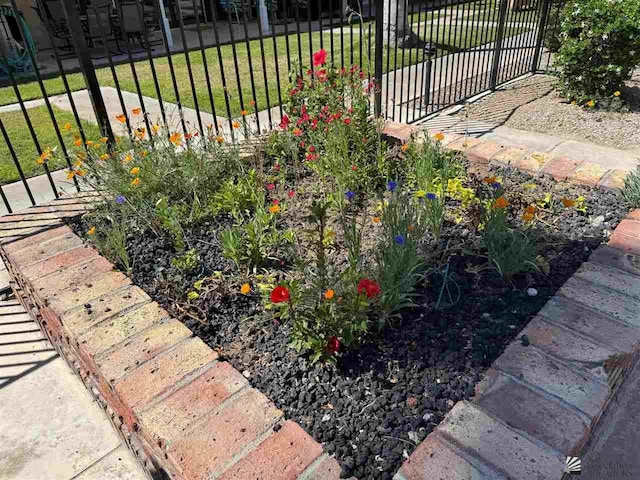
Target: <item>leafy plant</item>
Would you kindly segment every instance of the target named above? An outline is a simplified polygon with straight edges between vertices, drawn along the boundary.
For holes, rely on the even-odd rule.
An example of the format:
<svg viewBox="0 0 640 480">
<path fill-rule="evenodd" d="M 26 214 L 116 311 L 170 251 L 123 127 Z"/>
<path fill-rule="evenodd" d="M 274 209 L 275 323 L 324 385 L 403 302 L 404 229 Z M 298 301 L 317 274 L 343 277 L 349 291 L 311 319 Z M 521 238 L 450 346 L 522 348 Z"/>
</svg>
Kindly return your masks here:
<svg viewBox="0 0 640 480">
<path fill-rule="evenodd" d="M 185 249 L 185 235 L 180 221 L 181 217 L 181 213 L 177 207 L 171 206 L 169 205 L 166 197 L 162 197 L 156 202 L 155 211 L 156 218 L 160 225 L 162 230 L 168 234 L 171 238 L 174 246 L 176 250 L 181 251 Z"/>
<path fill-rule="evenodd" d="M 131 262 L 126 247 L 126 226 L 123 219 L 115 215 L 109 215 L 103 220 L 106 220 L 98 233 L 96 227 L 91 227 L 96 233 L 92 235 L 100 251 L 104 253 L 110 260 L 119 265 L 127 272 L 131 270 Z"/>
<path fill-rule="evenodd" d="M 175 257 L 171 260 L 172 265 L 173 265 L 179 270 L 186 273 L 193 271 L 197 268 L 199 263 L 198 258 L 197 249 L 190 249 L 182 254 Z"/>
<path fill-rule="evenodd" d="M 241 175 L 236 179 L 230 178 L 224 181 L 219 190 L 214 196 L 213 200 L 214 204 L 212 211 L 216 212 L 225 212 L 231 214 L 237 222 L 242 222 L 255 208 L 264 207 L 264 196 L 256 170 L 253 169 L 245 174 Z"/>
<path fill-rule="evenodd" d="M 623 199 L 628 203 L 631 208 L 640 208 L 640 165 L 636 170 L 629 173 L 625 179 L 624 186 L 621 192 Z"/>
<path fill-rule="evenodd" d="M 636 0 L 571 0 L 566 6 L 561 15 L 561 46 L 555 57 L 555 63 L 559 70 L 559 79 L 558 88 L 566 97 L 593 108 L 601 98 L 617 98 L 621 93 L 624 81 L 630 78 L 634 69 L 640 62 L 640 3 Z"/>
</svg>

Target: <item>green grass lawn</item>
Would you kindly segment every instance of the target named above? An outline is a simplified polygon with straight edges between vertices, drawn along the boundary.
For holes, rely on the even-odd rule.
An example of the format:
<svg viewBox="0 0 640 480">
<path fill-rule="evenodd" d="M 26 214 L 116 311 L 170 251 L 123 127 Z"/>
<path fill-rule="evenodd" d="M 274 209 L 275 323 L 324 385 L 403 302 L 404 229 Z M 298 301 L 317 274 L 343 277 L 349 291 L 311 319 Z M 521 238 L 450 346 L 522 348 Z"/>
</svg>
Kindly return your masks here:
<svg viewBox="0 0 640 480">
<path fill-rule="evenodd" d="M 2 120 L 25 175 L 29 177 L 44 174 L 44 168 L 36 163 L 39 156 L 21 111 L 0 113 Z M 33 108 L 28 110 L 29 116 L 34 126 L 41 148 L 58 146 L 58 153 L 62 153 L 46 106 Z M 0 143 L 0 185 L 20 180 L 20 178 L 5 141 Z M 61 132 L 67 146 L 72 147 L 75 140 L 74 136 L 78 135 L 73 115 L 53 107 L 57 121 L 61 128 Z M 88 139 L 95 139 L 100 137 L 98 126 L 83 122 L 83 128 Z M 52 160 L 49 165 L 52 171 L 67 166 L 61 155 L 57 155 L 59 158 Z M 68 122 L 75 127 L 68 131 L 61 127 Z"/>
<path fill-rule="evenodd" d="M 277 105 L 278 94 L 273 42 L 271 38 L 265 38 L 264 45 L 266 64 L 266 84 L 262 66 L 259 40 L 250 41 L 251 63 L 249 59 L 245 42 L 236 44 L 241 90 L 245 108 L 250 111 L 249 102 L 253 100 L 250 71 L 252 67 L 256 91 L 256 102 L 259 110 L 267 107 L 267 91 L 270 97 L 268 105 Z M 484 41 L 491 42 L 495 37 L 498 28 L 487 27 L 463 29 L 449 26 L 444 23 L 432 31 L 423 24 L 420 29 L 420 35 L 428 41 L 432 36 L 439 46 L 438 55 L 443 55 L 461 48 L 470 48 Z M 349 65 L 352 52 L 355 63 L 360 63 L 360 44 L 363 52 L 362 64 L 368 71 L 374 60 L 374 45 L 371 41 L 371 58 L 369 58 L 369 24 L 363 24 L 362 36 L 359 25 L 353 25 L 353 44 L 347 27 L 344 32 L 344 61 Z M 232 46 L 228 45 L 221 48 L 227 86 L 228 99 L 233 117 L 239 115 L 241 110 L 240 91 L 236 80 Z M 215 47 L 205 50 L 216 110 L 218 116 L 226 116 L 225 92 L 222 86 L 217 50 Z M 195 50 L 190 56 L 198 103 L 202 111 L 212 111 L 206 84 L 206 80 L 201 53 Z M 190 85 L 184 53 L 172 55 L 181 103 L 187 107 L 194 107 L 195 103 Z M 154 60 L 163 99 L 173 103 L 176 99 L 167 58 L 163 57 Z M 149 61 L 136 61 L 135 66 L 143 95 L 157 98 Z M 282 36 L 277 38 L 276 47 L 282 92 L 284 98 L 288 82 L 286 39 Z M 116 67 L 116 73 L 122 90 L 136 92 L 130 65 L 126 64 Z M 23 100 L 41 98 L 42 94 L 36 81 L 19 86 Z M 403 58 L 402 51 L 398 51 L 397 65 L 410 65 L 422 60 L 422 53 L 405 50 Z M 64 93 L 64 87 L 60 78 L 45 80 L 45 88 L 49 95 Z M 108 67 L 96 71 L 101 86 L 116 86 Z M 0 105 L 13 104 L 16 100 L 12 87 L 0 88 Z M 309 65 L 309 35 L 304 33 L 301 37 L 302 64 Z M 67 76 L 72 91 L 85 88 L 84 81 L 80 73 Z M 289 48 L 293 59 L 298 60 L 298 35 L 289 35 Z M 383 63 L 385 70 L 388 56 L 392 67 L 396 63 L 395 50 L 385 48 Z M 340 35 L 333 34 L 335 61 L 340 64 Z M 320 49 L 320 33 L 316 32 L 311 35 L 312 50 Z M 331 34 L 326 32 L 322 36 L 324 48 L 331 54 L 330 44 Z M 509 29 L 508 35 L 519 33 L 518 29 Z M 371 24 L 371 33 L 375 31 L 375 25 Z"/>
</svg>

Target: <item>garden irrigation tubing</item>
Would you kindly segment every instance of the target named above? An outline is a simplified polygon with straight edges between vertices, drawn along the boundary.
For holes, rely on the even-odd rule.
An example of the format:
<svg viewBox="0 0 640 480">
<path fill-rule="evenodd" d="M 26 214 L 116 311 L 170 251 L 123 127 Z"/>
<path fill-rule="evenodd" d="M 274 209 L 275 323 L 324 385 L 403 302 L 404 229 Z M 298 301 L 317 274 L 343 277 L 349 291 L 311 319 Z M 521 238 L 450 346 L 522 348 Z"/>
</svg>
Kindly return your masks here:
<svg viewBox="0 0 640 480">
<path fill-rule="evenodd" d="M 22 15 L 17 16 L 11 7 L 3 6 L 0 9 L 0 21 L 2 32 L 5 42 L 6 52 L 0 52 L 4 53 L 0 58 L 0 76 L 7 76 L 10 68 L 12 73 L 23 74 L 32 71 L 33 67 L 30 57 L 29 50 L 35 55 L 35 43 L 31 35 L 27 24 Z M 16 39 L 11 25 L 8 20 L 10 18 L 22 23 L 22 29 L 15 25 L 19 32 L 21 29 L 25 33 L 24 44 L 21 52 L 14 46 L 19 43 Z M 18 32 L 18 39 L 21 35 Z"/>
</svg>

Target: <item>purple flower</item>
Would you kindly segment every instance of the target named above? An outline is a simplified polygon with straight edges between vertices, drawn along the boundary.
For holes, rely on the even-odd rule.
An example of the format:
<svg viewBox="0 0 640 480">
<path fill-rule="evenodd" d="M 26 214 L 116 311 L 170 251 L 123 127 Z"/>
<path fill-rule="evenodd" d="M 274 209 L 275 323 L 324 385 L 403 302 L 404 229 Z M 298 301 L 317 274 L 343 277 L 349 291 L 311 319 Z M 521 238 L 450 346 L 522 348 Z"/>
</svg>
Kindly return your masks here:
<svg viewBox="0 0 640 480">
<path fill-rule="evenodd" d="M 496 189 L 497 191 L 497 189 L 501 188 L 501 184 L 499 182 L 495 182 L 492 184 L 492 188 Z"/>
<path fill-rule="evenodd" d="M 405 237 L 402 235 L 398 235 L 394 237 L 394 239 L 395 243 L 399 245 L 404 245 L 406 241 Z"/>
<path fill-rule="evenodd" d="M 426 198 L 433 201 L 437 199 L 437 197 L 435 193 L 427 193 Z"/>
<path fill-rule="evenodd" d="M 387 184 L 387 187 L 389 191 L 394 192 L 397 187 L 397 182 L 393 181 L 389 181 Z"/>
<path fill-rule="evenodd" d="M 352 200 L 355 196 L 355 193 L 352 191 L 347 191 L 346 193 L 346 197 L 348 200 Z"/>
<path fill-rule="evenodd" d="M 115 201 L 116 203 L 121 205 L 125 203 L 126 199 L 124 195 L 118 195 L 115 197 Z"/>
</svg>

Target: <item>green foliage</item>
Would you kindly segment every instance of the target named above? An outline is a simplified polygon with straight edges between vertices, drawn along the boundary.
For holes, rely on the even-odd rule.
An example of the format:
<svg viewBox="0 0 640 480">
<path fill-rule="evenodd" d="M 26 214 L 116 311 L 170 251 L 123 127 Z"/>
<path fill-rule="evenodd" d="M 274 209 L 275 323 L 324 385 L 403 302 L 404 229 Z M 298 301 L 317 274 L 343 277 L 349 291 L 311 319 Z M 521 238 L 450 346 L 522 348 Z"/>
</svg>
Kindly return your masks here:
<svg viewBox="0 0 640 480">
<path fill-rule="evenodd" d="M 376 269 L 376 275 L 382 289 L 380 304 L 382 313 L 379 324 L 380 329 L 389 316 L 414 305 L 413 299 L 416 286 L 422 278 L 426 266 L 424 260 L 418 253 L 417 247 L 423 237 L 428 226 L 429 208 L 424 200 L 413 198 L 406 192 L 397 187 L 392 190 L 389 200 L 382 204 L 382 217 L 383 233 L 375 251 Z"/>
<path fill-rule="evenodd" d="M 482 244 L 487 249 L 489 265 L 496 269 L 500 275 L 509 280 L 517 274 L 537 270 L 536 259 L 536 250 L 535 243 L 528 232 L 512 229 L 507 222 L 507 212 L 508 204 L 502 195 L 499 189 L 493 198 L 487 202 L 484 219 L 484 227 L 482 231 Z"/>
<path fill-rule="evenodd" d="M 628 203 L 631 208 L 640 208 L 640 166 L 634 171 L 629 173 L 625 179 L 624 186 L 621 192 L 623 199 Z"/>
<path fill-rule="evenodd" d="M 280 318 L 292 320 L 292 345 L 299 351 L 311 351 L 311 361 L 315 362 L 322 358 L 333 362 L 340 344 L 347 346 L 357 344 L 368 330 L 368 314 L 371 308 L 376 302 L 376 295 L 359 287 L 360 273 L 357 269 L 359 265 L 360 234 L 356 223 L 349 222 L 350 262 L 341 270 L 335 268 L 327 258 L 336 247 L 327 243 L 329 210 L 331 202 L 313 202 L 307 219 L 308 227 L 305 231 L 305 249 L 311 253 L 312 257 L 309 262 L 301 266 L 300 277 L 304 279 L 281 283 L 279 287 L 286 287 L 290 293 L 290 302 L 274 303 L 270 300 L 271 306 L 277 308 Z"/>
<path fill-rule="evenodd" d="M 220 234 L 220 241 L 223 248 L 223 256 L 233 261 L 239 269 L 243 267 L 254 270 L 267 265 L 269 261 L 275 261 L 280 260 L 279 254 L 287 244 L 292 244 L 294 240 L 294 235 L 292 231 L 280 231 L 276 226 L 276 214 L 268 212 L 260 208 L 255 211 L 254 216 L 242 224 L 223 230 Z"/>
<path fill-rule="evenodd" d="M 101 252 L 114 263 L 120 266 L 127 272 L 131 270 L 131 262 L 126 247 L 126 226 L 124 220 L 120 217 L 116 215 L 107 215 L 103 225 L 97 232 L 93 238 Z"/>
<path fill-rule="evenodd" d="M 198 254 L 196 249 L 190 249 L 182 254 L 175 257 L 171 261 L 172 265 L 182 272 L 186 273 L 194 271 L 199 266 Z"/>
<path fill-rule="evenodd" d="M 155 217 L 159 223 L 163 231 L 167 233 L 171 238 L 174 246 L 176 250 L 181 251 L 185 249 L 185 235 L 180 220 L 182 218 L 181 213 L 177 207 L 168 205 L 167 197 L 163 197 L 156 202 Z"/>
<path fill-rule="evenodd" d="M 640 62 L 640 3 L 636 0 L 573 0 L 567 4 L 561 15 L 561 34 L 562 44 L 555 58 L 556 65 L 559 69 L 559 89 L 569 99 L 582 103 L 597 101 L 603 98 L 612 98 L 615 92 L 621 92 L 625 80 L 629 79 L 634 69 Z"/>
<path fill-rule="evenodd" d="M 236 179 L 230 178 L 224 181 L 219 190 L 214 196 L 214 205 L 211 211 L 218 212 L 223 212 L 231 214 L 237 222 L 241 222 L 256 208 L 264 207 L 264 194 L 260 184 L 257 171 L 253 169 L 245 174 L 241 175 Z"/>
</svg>

